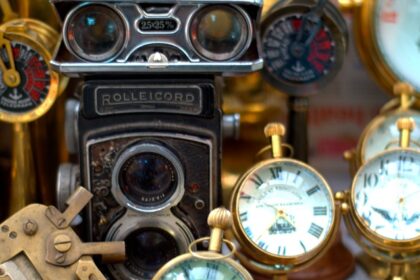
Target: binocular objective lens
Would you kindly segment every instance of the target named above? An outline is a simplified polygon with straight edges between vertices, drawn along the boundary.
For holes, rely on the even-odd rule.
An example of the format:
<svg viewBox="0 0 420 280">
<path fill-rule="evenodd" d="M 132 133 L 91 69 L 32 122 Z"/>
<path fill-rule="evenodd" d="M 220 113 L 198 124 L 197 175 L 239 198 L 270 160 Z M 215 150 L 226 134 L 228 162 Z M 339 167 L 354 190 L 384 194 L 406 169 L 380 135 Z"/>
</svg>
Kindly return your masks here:
<svg viewBox="0 0 420 280">
<path fill-rule="evenodd" d="M 176 240 L 166 231 L 156 228 L 143 228 L 133 232 L 125 239 L 127 258 L 125 265 L 130 272 L 140 277 L 149 279 L 154 275 L 159 268 L 172 259 L 180 254 Z"/>
<path fill-rule="evenodd" d="M 178 183 L 177 173 L 172 162 L 162 155 L 155 153 L 148 152 L 133 155 L 124 162 L 119 173 L 119 185 L 123 194 L 131 201 L 137 205 L 149 207 L 161 204 L 165 201 L 171 198 L 172 195 L 176 190 Z"/>
<path fill-rule="evenodd" d="M 211 60 L 228 60 L 234 57 L 244 50 L 249 34 L 247 23 L 243 16 L 236 10 L 234 8 L 222 6 L 205 8 L 197 13 L 192 22 L 191 29 L 191 39 L 194 46 L 200 54 Z"/>
<path fill-rule="evenodd" d="M 109 59 L 120 51 L 124 41 L 125 28 L 122 20 L 118 14 L 113 10 L 105 6 L 97 5 L 91 5 L 80 8 L 72 15 L 68 21 L 66 31 L 67 40 L 74 52 L 82 58 L 91 61 L 101 61 Z"/>
</svg>

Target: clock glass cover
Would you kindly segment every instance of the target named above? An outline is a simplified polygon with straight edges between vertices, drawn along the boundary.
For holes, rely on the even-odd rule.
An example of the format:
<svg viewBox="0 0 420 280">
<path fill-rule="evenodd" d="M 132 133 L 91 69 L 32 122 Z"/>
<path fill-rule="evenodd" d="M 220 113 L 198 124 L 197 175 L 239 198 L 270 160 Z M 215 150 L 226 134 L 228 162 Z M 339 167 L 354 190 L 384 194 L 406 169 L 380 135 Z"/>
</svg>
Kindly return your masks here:
<svg viewBox="0 0 420 280">
<path fill-rule="evenodd" d="M 375 0 L 374 17 L 374 28 L 377 46 L 382 56 L 387 64 L 401 81 L 407 81 L 415 87 L 417 92 L 420 92 L 420 81 L 419 77 L 420 67 L 420 1 L 416 0 Z"/>
<path fill-rule="evenodd" d="M 313 169 L 297 161 L 288 159 L 284 160 L 275 159 L 268 163 L 263 164 L 251 170 L 243 180 L 234 199 L 232 210 L 236 212 L 236 216 L 240 219 L 234 221 L 235 226 L 241 231 L 247 240 L 258 250 L 262 251 L 271 256 L 285 258 L 293 258 L 311 251 L 319 247 L 327 238 L 333 225 L 335 212 L 333 196 L 325 180 Z"/>
<path fill-rule="evenodd" d="M 353 183 L 352 194 L 352 198 L 357 218 L 372 232 L 386 239 L 394 241 L 404 241 L 419 238 L 420 236 L 420 153 L 411 149 L 405 150 L 397 149 L 379 155 L 367 162 L 357 173 Z"/>
<path fill-rule="evenodd" d="M 400 133 L 398 129 L 395 124 L 399 118 L 408 116 L 413 118 L 416 124 L 417 124 L 414 129 L 411 133 L 411 141 L 410 145 L 414 148 L 420 148 L 420 114 L 416 111 L 412 111 L 408 112 L 402 112 L 397 114 L 393 114 L 382 119 L 382 121 L 378 123 L 369 130 L 370 132 L 366 134 L 366 138 L 363 140 L 362 147 L 362 161 L 365 162 L 383 151 L 391 148 L 395 148 L 399 146 L 399 137 Z"/>
<path fill-rule="evenodd" d="M 205 279 L 210 280 L 243 280 L 248 279 L 243 277 L 241 273 L 237 269 L 227 262 L 223 261 L 212 260 L 208 260 L 195 258 L 189 258 L 175 265 L 162 276 L 161 280 L 171 280 L 175 279 L 180 280 L 201 280 Z"/>
</svg>

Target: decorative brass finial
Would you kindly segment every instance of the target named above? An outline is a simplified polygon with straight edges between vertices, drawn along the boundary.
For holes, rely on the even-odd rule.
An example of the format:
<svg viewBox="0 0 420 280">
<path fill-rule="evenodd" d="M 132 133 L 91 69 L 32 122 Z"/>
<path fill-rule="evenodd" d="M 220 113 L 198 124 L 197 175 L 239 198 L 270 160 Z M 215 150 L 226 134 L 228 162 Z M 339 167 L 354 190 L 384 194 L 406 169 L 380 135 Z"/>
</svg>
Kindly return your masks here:
<svg viewBox="0 0 420 280">
<path fill-rule="evenodd" d="M 399 82 L 394 85 L 393 90 L 395 95 L 400 96 L 401 100 L 400 102 L 402 108 L 407 109 L 410 107 L 410 96 L 414 94 L 415 91 L 413 85 L 412 87 L 409 83 L 403 82 Z"/>
<path fill-rule="evenodd" d="M 411 118 L 399 118 L 397 122 L 397 126 L 400 132 L 400 146 L 401 148 L 405 148 L 409 147 L 410 141 L 411 132 L 414 130 L 415 126 L 415 121 Z"/>
<path fill-rule="evenodd" d="M 211 211 L 208 217 L 208 224 L 212 229 L 210 239 L 209 247 L 209 251 L 220 252 L 221 250 L 222 243 L 224 231 L 228 229 L 232 226 L 232 215 L 230 211 L 223 207 L 215 209 Z"/>
<path fill-rule="evenodd" d="M 265 126 L 264 131 L 265 136 L 271 140 L 271 146 L 273 158 L 278 158 L 282 157 L 282 138 L 285 134 L 286 130 L 284 126 L 280 123 L 270 123 Z"/>
</svg>

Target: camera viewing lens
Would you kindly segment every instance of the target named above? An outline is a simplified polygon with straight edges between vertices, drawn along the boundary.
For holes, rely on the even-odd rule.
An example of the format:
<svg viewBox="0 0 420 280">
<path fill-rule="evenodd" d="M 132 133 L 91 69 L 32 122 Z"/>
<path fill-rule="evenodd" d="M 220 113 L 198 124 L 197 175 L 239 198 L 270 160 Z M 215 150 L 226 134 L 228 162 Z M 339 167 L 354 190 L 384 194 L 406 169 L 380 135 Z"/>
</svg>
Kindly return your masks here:
<svg viewBox="0 0 420 280">
<path fill-rule="evenodd" d="M 165 157 L 159 154 L 150 152 L 146 152 L 136 154 L 128 158 L 122 165 L 119 175 L 119 186 L 123 194 L 131 201 L 135 204 L 148 207 L 158 205 L 171 198 L 172 194 L 176 191 L 178 183 L 178 178 L 176 170 L 172 162 Z"/>
<path fill-rule="evenodd" d="M 124 264 L 130 272 L 140 277 L 150 279 L 156 272 L 159 268 L 172 259 L 180 254 L 176 240 L 166 231 L 156 228 L 143 228 L 133 232 L 125 239 L 127 260 Z"/>
<path fill-rule="evenodd" d="M 248 28 L 247 22 L 242 14 L 234 8 L 227 6 L 216 6 L 212 7 L 206 7 L 195 14 L 191 24 L 190 33 L 191 41 L 198 52 L 203 56 L 212 60 L 229 60 L 236 56 L 243 51 L 250 36 Z"/>
<path fill-rule="evenodd" d="M 125 31 L 124 23 L 119 15 L 112 9 L 102 5 L 89 5 L 80 8 L 73 13 L 65 23 L 65 34 L 67 42 L 73 51 L 75 53 L 82 58 L 91 61 L 101 61 L 109 59 L 118 53 L 121 49 L 124 43 Z"/>
</svg>

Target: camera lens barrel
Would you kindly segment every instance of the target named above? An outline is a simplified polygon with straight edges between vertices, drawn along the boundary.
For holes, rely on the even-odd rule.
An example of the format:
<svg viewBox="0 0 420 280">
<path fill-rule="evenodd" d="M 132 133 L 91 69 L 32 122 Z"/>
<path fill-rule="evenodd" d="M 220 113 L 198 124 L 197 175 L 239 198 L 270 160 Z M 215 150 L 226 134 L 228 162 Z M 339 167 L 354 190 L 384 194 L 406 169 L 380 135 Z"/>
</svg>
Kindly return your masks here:
<svg viewBox="0 0 420 280">
<path fill-rule="evenodd" d="M 184 175 L 182 166 L 180 162 L 173 152 L 161 145 L 149 143 L 141 143 L 133 146 L 124 151 L 119 157 L 113 170 L 112 181 L 112 193 L 119 203 L 135 211 L 142 212 L 155 212 L 175 205 L 181 200 L 184 193 Z"/>
<path fill-rule="evenodd" d="M 217 61 L 222 61 L 234 59 L 244 53 L 251 43 L 252 33 L 252 29 L 251 22 L 248 16 L 239 9 L 233 6 L 221 5 L 208 6 L 198 10 L 193 16 L 189 28 L 189 38 L 197 53 L 201 56 L 208 60 Z"/>
<path fill-rule="evenodd" d="M 69 15 L 64 25 L 64 41 L 68 49 L 75 55 L 84 60 L 95 62 L 101 62 L 109 60 L 115 57 L 121 51 L 125 42 L 126 26 L 122 17 L 118 11 L 106 5 L 100 4 L 84 4 L 73 10 Z"/>
<path fill-rule="evenodd" d="M 194 238 L 189 228 L 180 220 L 171 214 L 164 217 L 151 214 L 139 215 L 134 214 L 130 209 L 126 214 L 111 227 L 106 238 L 107 241 L 125 241 L 127 256 L 127 260 L 123 263 L 108 265 L 108 268 L 114 278 L 119 280 L 126 279 L 151 279 L 158 269 L 170 260 L 183 253 L 187 252 L 189 244 L 194 240 Z"/>
</svg>

